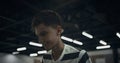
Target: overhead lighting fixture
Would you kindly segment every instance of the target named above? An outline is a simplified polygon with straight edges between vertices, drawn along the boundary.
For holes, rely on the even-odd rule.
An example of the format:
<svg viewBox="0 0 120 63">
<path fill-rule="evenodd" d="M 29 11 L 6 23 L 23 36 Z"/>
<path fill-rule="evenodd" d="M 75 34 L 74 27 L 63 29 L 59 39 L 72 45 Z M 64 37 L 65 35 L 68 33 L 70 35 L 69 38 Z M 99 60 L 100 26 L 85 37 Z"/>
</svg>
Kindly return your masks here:
<svg viewBox="0 0 120 63">
<path fill-rule="evenodd" d="M 112 47 L 109 45 L 105 45 L 107 46 L 97 46 L 96 49 L 104 49 Z"/>
<path fill-rule="evenodd" d="M 94 37 L 90 34 L 88 34 L 88 33 L 83 31 L 82 34 L 83 35 L 91 39 Z"/>
<path fill-rule="evenodd" d="M 15 54 L 19 54 L 19 52 L 13 52 L 12 54 L 17 55 Z"/>
<path fill-rule="evenodd" d="M 104 45 L 108 45 L 107 44 L 105 41 L 101 40 L 98 42 Z"/>
<path fill-rule="evenodd" d="M 29 55 L 32 57 L 37 56 L 39 55 L 37 53 L 33 53 Z"/>
<path fill-rule="evenodd" d="M 116 34 L 120 39 L 120 33 L 117 32 Z"/>
<path fill-rule="evenodd" d="M 38 51 L 38 54 L 44 54 L 48 52 L 45 50 L 41 51 Z"/>
<path fill-rule="evenodd" d="M 37 43 L 33 42 L 29 42 L 29 44 L 34 46 L 41 47 L 44 45 Z"/>
<path fill-rule="evenodd" d="M 83 45 L 83 43 L 79 41 L 75 40 L 73 40 L 73 43 L 80 45 Z"/>
<path fill-rule="evenodd" d="M 64 36 L 61 36 L 61 39 L 71 42 L 72 42 L 79 45 L 83 45 L 83 43 L 79 41 L 75 40 L 72 39 Z"/>
<path fill-rule="evenodd" d="M 63 36 L 61 36 L 61 39 L 71 42 L 73 42 L 73 39 Z"/>
<path fill-rule="evenodd" d="M 26 47 L 20 47 L 22 48 L 17 48 L 17 51 L 23 51 L 27 49 Z"/>
</svg>

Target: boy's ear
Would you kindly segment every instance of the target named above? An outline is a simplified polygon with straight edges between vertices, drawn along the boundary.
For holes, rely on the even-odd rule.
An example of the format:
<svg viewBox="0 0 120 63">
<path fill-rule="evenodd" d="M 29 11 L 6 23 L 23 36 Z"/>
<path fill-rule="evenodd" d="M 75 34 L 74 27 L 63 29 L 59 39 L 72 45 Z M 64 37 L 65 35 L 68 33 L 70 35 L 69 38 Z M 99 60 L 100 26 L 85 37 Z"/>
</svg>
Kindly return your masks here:
<svg viewBox="0 0 120 63">
<path fill-rule="evenodd" d="M 64 29 L 62 29 L 61 33 L 65 32 L 64 31 Z"/>
<path fill-rule="evenodd" d="M 63 33 L 64 30 L 63 30 L 61 26 L 57 26 L 57 32 L 59 35 Z"/>
</svg>

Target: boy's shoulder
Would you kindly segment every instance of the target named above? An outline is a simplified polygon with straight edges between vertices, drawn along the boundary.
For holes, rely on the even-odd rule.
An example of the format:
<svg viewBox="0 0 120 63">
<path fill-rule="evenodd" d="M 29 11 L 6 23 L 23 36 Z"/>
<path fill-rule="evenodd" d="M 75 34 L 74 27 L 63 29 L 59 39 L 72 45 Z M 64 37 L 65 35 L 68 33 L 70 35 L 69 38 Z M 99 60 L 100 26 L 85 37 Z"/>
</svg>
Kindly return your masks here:
<svg viewBox="0 0 120 63">
<path fill-rule="evenodd" d="M 64 53 L 68 54 L 71 53 L 80 52 L 81 50 L 82 49 L 78 49 L 70 45 L 66 44 L 65 43 Z"/>
</svg>

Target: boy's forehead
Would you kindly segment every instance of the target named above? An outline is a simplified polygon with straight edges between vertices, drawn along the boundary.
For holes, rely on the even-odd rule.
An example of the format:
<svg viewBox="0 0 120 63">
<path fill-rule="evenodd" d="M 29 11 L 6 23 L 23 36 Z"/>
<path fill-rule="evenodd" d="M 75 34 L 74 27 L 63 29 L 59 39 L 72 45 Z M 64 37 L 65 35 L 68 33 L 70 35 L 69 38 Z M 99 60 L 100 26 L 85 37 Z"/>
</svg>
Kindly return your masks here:
<svg viewBox="0 0 120 63">
<path fill-rule="evenodd" d="M 43 24 L 39 24 L 37 27 L 37 28 L 42 29 L 49 27 Z"/>
<path fill-rule="evenodd" d="M 39 34 L 37 33 L 39 32 L 47 30 L 45 31 L 47 31 L 49 27 L 44 25 L 45 24 L 41 24 L 36 27 L 35 28 L 35 33 Z"/>
</svg>

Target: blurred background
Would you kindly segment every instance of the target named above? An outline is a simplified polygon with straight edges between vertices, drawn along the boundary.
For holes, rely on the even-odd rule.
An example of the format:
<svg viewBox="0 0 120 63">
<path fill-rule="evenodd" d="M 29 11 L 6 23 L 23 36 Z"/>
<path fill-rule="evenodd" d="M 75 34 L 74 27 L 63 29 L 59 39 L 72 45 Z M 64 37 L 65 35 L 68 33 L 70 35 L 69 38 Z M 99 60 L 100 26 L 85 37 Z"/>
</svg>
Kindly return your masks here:
<svg viewBox="0 0 120 63">
<path fill-rule="evenodd" d="M 42 44 L 39 44 L 35 35 L 32 31 L 31 28 L 31 22 L 33 15 L 37 14 L 40 10 L 43 10 L 48 9 L 56 11 L 61 15 L 63 19 L 64 31 L 61 38 L 64 42 L 65 43 L 73 46 L 79 49 L 81 48 L 86 50 L 91 58 L 93 63 L 120 63 L 120 6 L 119 1 L 115 0 L 1 0 L 0 3 L 0 61 L 1 59 L 0 63 L 38 63 L 41 61 L 42 57 L 46 52 L 42 46 Z"/>
</svg>

